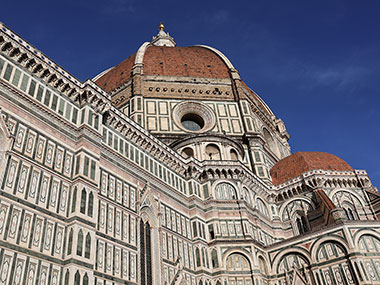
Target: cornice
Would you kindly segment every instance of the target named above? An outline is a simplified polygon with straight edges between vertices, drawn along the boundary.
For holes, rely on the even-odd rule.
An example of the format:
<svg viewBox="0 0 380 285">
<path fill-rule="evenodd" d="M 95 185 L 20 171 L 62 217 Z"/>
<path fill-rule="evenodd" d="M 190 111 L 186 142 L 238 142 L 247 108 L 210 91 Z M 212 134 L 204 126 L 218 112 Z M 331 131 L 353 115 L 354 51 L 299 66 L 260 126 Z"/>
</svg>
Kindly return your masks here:
<svg viewBox="0 0 380 285">
<path fill-rule="evenodd" d="M 357 188 L 359 187 L 370 190 L 373 188 L 369 178 L 365 170 L 343 171 L 319 170 L 311 170 L 293 179 L 273 187 L 270 193 L 276 196 L 276 201 L 284 201 L 291 199 L 295 196 L 308 191 L 318 188 L 338 187 L 345 188 Z"/>
<path fill-rule="evenodd" d="M 44 54 L 28 43 L 8 28 L 2 23 L 0 23 L 0 52 L 16 62 L 35 76 L 41 79 L 61 93 L 66 96 L 75 104 L 82 107 L 85 104 L 90 104 L 97 112 L 102 113 L 106 111 L 111 105 L 111 99 L 110 95 L 96 85 L 92 80 L 88 79 L 83 83 L 77 79 Z"/>
</svg>

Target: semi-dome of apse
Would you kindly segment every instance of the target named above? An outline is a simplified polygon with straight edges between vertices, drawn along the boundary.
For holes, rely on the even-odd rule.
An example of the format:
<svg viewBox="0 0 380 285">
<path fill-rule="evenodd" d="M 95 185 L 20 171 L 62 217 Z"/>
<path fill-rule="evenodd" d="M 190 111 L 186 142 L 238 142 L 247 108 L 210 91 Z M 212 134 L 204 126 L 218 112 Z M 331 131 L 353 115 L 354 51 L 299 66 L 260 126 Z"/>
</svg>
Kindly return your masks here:
<svg viewBox="0 0 380 285">
<path fill-rule="evenodd" d="M 283 183 L 299 176 L 302 174 L 311 170 L 320 170 L 343 171 L 353 171 L 353 169 L 350 165 L 340 158 L 332 154 L 324 152 L 298 152 L 286 157 L 279 161 L 271 168 L 270 172 L 272 179 L 273 184 L 276 185 Z"/>
</svg>

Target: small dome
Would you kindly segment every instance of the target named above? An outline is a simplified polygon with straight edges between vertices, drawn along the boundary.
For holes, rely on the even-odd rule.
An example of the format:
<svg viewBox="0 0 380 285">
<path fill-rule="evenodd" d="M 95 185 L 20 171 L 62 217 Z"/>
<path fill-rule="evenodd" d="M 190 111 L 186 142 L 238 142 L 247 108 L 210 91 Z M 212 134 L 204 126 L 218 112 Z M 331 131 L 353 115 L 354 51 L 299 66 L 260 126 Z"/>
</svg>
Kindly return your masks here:
<svg viewBox="0 0 380 285">
<path fill-rule="evenodd" d="M 322 152 L 297 152 L 279 161 L 271 168 L 270 172 L 272 179 L 273 185 L 278 185 L 285 182 L 297 177 L 306 172 L 312 170 L 316 170 L 321 169 L 321 170 L 344 171 L 353 171 L 353 168 L 342 159 L 334 155 L 328 153 Z"/>
</svg>

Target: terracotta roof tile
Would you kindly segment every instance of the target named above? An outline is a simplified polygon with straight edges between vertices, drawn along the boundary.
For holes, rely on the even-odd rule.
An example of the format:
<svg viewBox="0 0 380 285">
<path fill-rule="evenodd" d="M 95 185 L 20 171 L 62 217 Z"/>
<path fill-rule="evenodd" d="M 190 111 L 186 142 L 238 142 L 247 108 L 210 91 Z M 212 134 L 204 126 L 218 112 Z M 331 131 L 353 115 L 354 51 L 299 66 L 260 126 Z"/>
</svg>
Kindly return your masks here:
<svg viewBox="0 0 380 285">
<path fill-rule="evenodd" d="M 219 78 L 230 78 L 227 66 L 221 58 L 213 52 L 206 48 L 194 46 L 188 47 L 173 47 L 149 46 L 146 50 L 143 61 L 144 67 L 144 74 L 149 75 L 177 76 L 192 77 Z"/>
<path fill-rule="evenodd" d="M 146 49 L 143 60 L 143 66 L 144 74 L 149 75 L 175 76 L 213 78 L 230 78 L 228 68 L 222 59 L 208 48 L 194 46 L 190 47 L 177 47 L 155 46 L 150 45 Z M 134 54 L 116 66 L 96 80 L 96 84 L 108 92 L 113 90 L 130 79 L 132 69 L 135 59 L 136 54 Z"/>
<path fill-rule="evenodd" d="M 274 165 L 270 171 L 272 181 L 274 185 L 278 185 L 282 183 L 290 180 L 299 176 L 303 173 L 312 170 L 320 169 L 324 170 L 341 171 L 353 171 L 353 168 L 349 165 L 343 160 L 336 156 L 328 153 L 322 152 L 297 152 L 279 161 Z"/>
<path fill-rule="evenodd" d="M 106 73 L 95 81 L 96 84 L 103 89 L 108 92 L 112 91 L 120 85 L 126 82 L 131 78 L 131 74 L 132 68 L 134 64 L 136 53 L 135 53 L 119 64 L 111 69 Z"/>
</svg>

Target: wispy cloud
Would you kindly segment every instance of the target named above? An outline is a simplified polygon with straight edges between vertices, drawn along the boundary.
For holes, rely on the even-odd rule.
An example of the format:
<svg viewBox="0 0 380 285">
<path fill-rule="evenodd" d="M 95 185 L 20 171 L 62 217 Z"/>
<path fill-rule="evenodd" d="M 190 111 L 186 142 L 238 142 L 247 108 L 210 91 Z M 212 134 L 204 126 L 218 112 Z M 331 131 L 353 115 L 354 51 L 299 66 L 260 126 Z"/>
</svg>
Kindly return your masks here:
<svg viewBox="0 0 380 285">
<path fill-rule="evenodd" d="M 310 80 L 314 80 L 315 84 L 319 85 L 330 86 L 334 86 L 338 89 L 344 89 L 354 85 L 364 77 L 370 72 L 367 68 L 358 66 L 346 65 L 342 65 L 327 67 L 316 66 L 309 68 L 308 72 L 304 73 L 304 77 Z"/>
<path fill-rule="evenodd" d="M 210 21 L 215 24 L 222 24 L 226 22 L 228 20 L 229 14 L 227 10 L 220 9 L 220 10 L 215 11 L 213 15 L 212 13 L 209 20 Z"/>
<path fill-rule="evenodd" d="M 135 13 L 137 9 L 135 0 L 111 0 L 104 3 L 108 4 L 106 6 L 102 8 L 102 13 L 109 15 L 122 14 L 133 14 Z"/>
<path fill-rule="evenodd" d="M 210 12 L 203 11 L 199 16 L 201 21 L 205 23 L 208 27 L 214 29 L 227 22 L 230 16 L 228 11 L 224 9 L 221 9 Z"/>
</svg>

